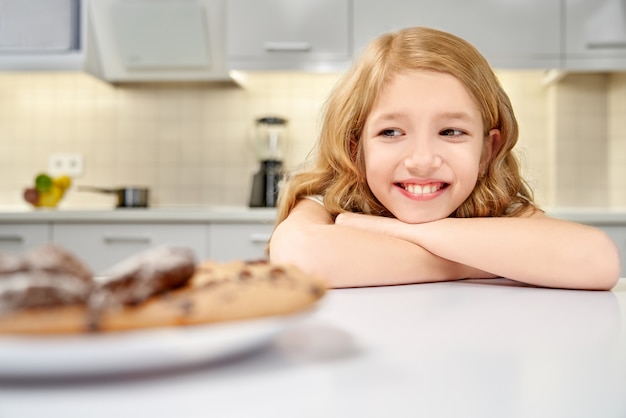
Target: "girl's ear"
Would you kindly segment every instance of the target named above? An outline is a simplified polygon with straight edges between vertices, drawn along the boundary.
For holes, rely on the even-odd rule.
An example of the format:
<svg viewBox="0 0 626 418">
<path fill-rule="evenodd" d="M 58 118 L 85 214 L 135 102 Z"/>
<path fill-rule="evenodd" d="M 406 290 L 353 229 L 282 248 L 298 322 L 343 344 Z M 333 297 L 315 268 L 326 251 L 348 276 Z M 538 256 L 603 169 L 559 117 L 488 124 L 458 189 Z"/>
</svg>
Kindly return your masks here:
<svg viewBox="0 0 626 418">
<path fill-rule="evenodd" d="M 501 144 L 501 135 L 499 129 L 491 129 L 486 137 L 483 152 L 481 159 L 480 171 L 482 175 L 486 175 L 487 168 L 492 159 L 500 148 Z"/>
</svg>

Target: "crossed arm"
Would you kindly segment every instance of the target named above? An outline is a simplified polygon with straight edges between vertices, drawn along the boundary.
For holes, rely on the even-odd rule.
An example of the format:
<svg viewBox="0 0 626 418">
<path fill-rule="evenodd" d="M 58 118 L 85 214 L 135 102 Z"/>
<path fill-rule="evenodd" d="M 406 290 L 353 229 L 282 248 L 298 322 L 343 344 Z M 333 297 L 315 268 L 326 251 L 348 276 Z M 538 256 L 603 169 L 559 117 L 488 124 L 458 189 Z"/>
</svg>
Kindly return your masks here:
<svg viewBox="0 0 626 418">
<path fill-rule="evenodd" d="M 304 270 L 322 277 L 333 287 L 348 287 L 455 280 L 466 278 L 482 278 L 503 277 L 538 286 L 579 289 L 611 289 L 619 277 L 619 254 L 613 242 L 600 229 L 550 218 L 541 213 L 519 218 L 481 218 L 459 219 L 449 218 L 422 224 L 406 224 L 396 219 L 347 213 L 340 214 L 334 223 L 324 208 L 317 203 L 304 199 L 299 202 L 287 218 L 275 229 L 270 245 L 271 261 L 295 264 Z"/>
</svg>

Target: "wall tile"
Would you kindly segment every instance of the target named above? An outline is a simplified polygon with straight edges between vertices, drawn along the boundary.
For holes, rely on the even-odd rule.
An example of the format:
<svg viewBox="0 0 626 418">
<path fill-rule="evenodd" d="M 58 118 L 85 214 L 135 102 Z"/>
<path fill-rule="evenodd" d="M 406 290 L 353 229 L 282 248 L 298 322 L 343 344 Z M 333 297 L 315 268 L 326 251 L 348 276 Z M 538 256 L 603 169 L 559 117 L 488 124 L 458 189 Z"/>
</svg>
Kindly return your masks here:
<svg viewBox="0 0 626 418">
<path fill-rule="evenodd" d="M 552 174 L 551 205 L 563 207 L 575 206 L 592 207 L 607 207 L 609 203 L 609 191 L 607 187 L 608 142 L 607 135 L 608 113 L 607 100 L 608 78 L 607 74 L 570 74 L 557 84 L 550 86 L 551 99 L 548 106 L 552 106 L 550 127 L 551 159 L 550 163 Z"/>
<path fill-rule="evenodd" d="M 608 185 L 610 192 L 610 198 L 609 205 L 614 208 L 626 208 L 626 96 L 626 73 L 615 73 L 610 76 L 609 81 L 609 91 L 608 95 L 609 111 L 608 136 L 609 157 L 607 162 L 608 166 Z"/>
<path fill-rule="evenodd" d="M 49 154 L 60 152 L 78 152 L 84 155 L 85 173 L 74 184 L 105 186 L 141 185 L 152 188 L 153 204 L 161 206 L 247 205 L 251 179 L 259 164 L 249 144 L 256 118 L 274 114 L 288 118 L 288 140 L 285 167 L 294 168 L 302 164 L 311 151 L 319 130 L 321 109 L 328 93 L 338 78 L 339 74 L 239 73 L 240 86 L 225 84 L 142 84 L 110 85 L 88 75 L 79 73 L 2 73 L 0 77 L 0 206 L 28 207 L 22 200 L 22 189 L 31 184 L 37 173 L 46 170 Z M 614 74 L 609 78 L 601 76 L 569 76 L 557 86 L 543 87 L 541 71 L 522 72 L 508 71 L 498 75 L 513 104 L 520 126 L 518 149 L 524 174 L 534 188 L 540 204 L 607 205 L 626 206 L 626 139 L 623 115 L 626 110 L 626 75 Z M 112 196 L 78 191 L 73 187 L 61 206 L 67 208 L 110 208 L 115 201 Z M 607 144 L 597 146 L 596 140 Z"/>
</svg>

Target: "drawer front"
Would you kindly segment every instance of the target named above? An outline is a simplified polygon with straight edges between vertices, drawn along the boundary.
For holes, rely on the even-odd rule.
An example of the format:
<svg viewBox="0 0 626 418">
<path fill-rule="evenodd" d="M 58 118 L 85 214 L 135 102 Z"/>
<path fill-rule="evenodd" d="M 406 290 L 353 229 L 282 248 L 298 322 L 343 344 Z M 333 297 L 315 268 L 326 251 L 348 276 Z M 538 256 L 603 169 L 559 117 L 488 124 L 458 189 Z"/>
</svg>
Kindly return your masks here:
<svg viewBox="0 0 626 418">
<path fill-rule="evenodd" d="M 109 223 L 87 224 L 66 224 L 60 223 L 53 225 L 52 235 L 54 242 L 72 251 L 85 262 L 97 273 L 129 256 L 141 251 L 161 245 L 178 245 L 191 248 L 195 253 L 198 260 L 206 259 L 207 249 L 207 225 L 203 224 L 125 224 Z"/>
<path fill-rule="evenodd" d="M 0 252 L 22 253 L 33 248 L 45 245 L 49 242 L 49 224 L 0 224 Z"/>
<path fill-rule="evenodd" d="M 273 224 L 259 223 L 221 223 L 210 225 L 209 240 L 209 257 L 213 260 L 223 262 L 242 259 L 245 260 L 254 260 L 266 258 L 265 249 L 270 236 L 273 230 Z"/>
</svg>

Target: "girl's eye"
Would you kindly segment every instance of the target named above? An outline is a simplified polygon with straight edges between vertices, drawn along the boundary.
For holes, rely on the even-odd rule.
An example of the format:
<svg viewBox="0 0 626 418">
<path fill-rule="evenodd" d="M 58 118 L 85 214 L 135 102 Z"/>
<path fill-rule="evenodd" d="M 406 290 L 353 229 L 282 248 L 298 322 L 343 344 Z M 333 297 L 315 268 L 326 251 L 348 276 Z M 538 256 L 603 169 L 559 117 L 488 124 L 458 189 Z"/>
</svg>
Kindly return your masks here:
<svg viewBox="0 0 626 418">
<path fill-rule="evenodd" d="M 381 136 L 390 138 L 397 137 L 401 136 L 402 134 L 399 130 L 395 129 L 384 129 L 378 134 Z"/>
<path fill-rule="evenodd" d="M 446 137 L 457 137 L 462 135 L 466 133 L 462 131 L 457 129 L 451 128 L 447 129 L 445 129 L 440 132 L 440 135 Z"/>
</svg>

